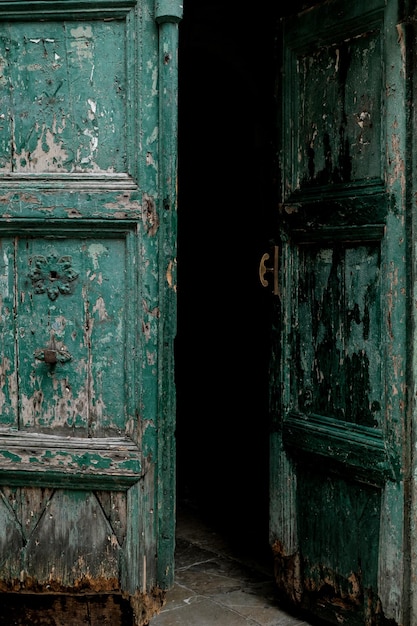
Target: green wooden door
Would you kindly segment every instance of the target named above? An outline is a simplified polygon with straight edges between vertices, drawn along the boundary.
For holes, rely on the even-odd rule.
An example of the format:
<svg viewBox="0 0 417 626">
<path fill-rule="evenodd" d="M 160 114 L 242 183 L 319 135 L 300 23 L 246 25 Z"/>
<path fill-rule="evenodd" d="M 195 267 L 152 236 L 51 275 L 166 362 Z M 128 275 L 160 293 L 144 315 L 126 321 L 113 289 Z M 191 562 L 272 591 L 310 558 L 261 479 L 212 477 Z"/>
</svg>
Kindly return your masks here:
<svg viewBox="0 0 417 626">
<path fill-rule="evenodd" d="M 366 625 L 407 623 L 406 493 L 405 488 L 408 448 L 406 419 L 407 331 L 406 316 L 407 204 L 406 101 L 406 33 L 396 1 L 327 2 L 283 21 L 281 149 L 282 181 L 282 202 L 280 206 L 279 273 L 280 299 L 276 299 L 276 331 L 271 392 L 274 426 L 271 441 L 271 534 L 278 591 L 283 598 L 332 624 Z"/>
<path fill-rule="evenodd" d="M 145 624 L 162 605 L 165 590 L 172 582 L 174 535 L 174 475 L 172 344 L 175 328 L 176 49 L 181 6 L 172 0 L 156 3 L 150 0 L 67 0 L 63 2 L 29 3 L 17 1 L 0 3 L 0 317 L 0 528 L 0 580 L 2 623 L 20 623 L 18 611 L 32 591 L 46 600 L 35 620 L 65 612 L 64 624 L 83 624 L 87 617 L 113 624 Z M 66 609 L 47 598 L 49 593 L 66 594 Z M 86 607 L 85 594 L 95 599 Z"/>
</svg>

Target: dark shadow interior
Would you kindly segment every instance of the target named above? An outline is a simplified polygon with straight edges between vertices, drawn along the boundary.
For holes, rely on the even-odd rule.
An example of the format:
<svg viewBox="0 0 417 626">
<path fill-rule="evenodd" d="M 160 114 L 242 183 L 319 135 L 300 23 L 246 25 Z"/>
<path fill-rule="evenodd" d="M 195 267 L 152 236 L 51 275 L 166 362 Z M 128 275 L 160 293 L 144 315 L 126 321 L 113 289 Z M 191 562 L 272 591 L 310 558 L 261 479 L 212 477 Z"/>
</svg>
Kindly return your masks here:
<svg viewBox="0 0 417 626">
<path fill-rule="evenodd" d="M 275 144 L 276 114 L 274 80 L 277 71 L 276 38 L 278 19 L 277 3 L 259 3 L 259 7 L 247 7 L 239 3 L 214 0 L 190 0 L 184 4 L 184 18 L 180 25 L 179 80 L 178 325 L 176 348 L 177 422 L 177 504 L 192 503 L 233 540 L 255 547 L 268 545 L 268 370 L 271 293 L 261 285 L 258 276 L 259 261 L 274 235 L 273 219 L 277 184 Z"/>
</svg>

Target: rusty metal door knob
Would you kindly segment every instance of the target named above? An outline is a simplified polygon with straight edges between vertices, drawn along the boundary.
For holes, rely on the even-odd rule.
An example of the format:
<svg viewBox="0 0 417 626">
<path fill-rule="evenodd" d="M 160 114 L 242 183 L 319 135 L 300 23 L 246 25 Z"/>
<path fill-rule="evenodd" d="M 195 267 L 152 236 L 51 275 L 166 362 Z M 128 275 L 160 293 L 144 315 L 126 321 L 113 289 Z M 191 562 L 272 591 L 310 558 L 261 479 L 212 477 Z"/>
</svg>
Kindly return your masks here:
<svg viewBox="0 0 417 626">
<path fill-rule="evenodd" d="M 64 363 L 71 360 L 72 356 L 68 351 L 63 348 L 58 349 L 56 345 L 54 336 L 55 335 L 51 334 L 51 339 L 49 345 L 46 347 L 35 350 L 34 356 L 38 360 L 46 363 L 52 365 L 59 363 Z"/>
<path fill-rule="evenodd" d="M 54 365 L 58 363 L 63 363 L 68 361 L 72 358 L 71 354 L 67 351 L 63 349 L 59 350 L 47 348 L 42 348 L 36 350 L 34 354 L 35 358 L 48 364 Z"/>
</svg>

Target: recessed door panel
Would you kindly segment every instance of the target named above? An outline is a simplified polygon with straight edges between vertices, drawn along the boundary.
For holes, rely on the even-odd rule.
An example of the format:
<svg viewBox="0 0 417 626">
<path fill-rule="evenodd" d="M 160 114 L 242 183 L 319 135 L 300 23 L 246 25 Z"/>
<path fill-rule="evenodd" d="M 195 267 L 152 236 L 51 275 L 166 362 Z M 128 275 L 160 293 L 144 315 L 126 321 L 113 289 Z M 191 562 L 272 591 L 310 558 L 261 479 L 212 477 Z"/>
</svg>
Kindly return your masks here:
<svg viewBox="0 0 417 626">
<path fill-rule="evenodd" d="M 128 300 L 134 296 L 127 270 L 126 237 L 101 237 L 78 238 L 68 237 L 45 239 L 41 237 L 35 239 L 19 237 L 17 241 L 17 305 L 19 325 L 17 332 L 19 371 L 20 427 L 25 431 L 75 434 L 79 436 L 102 436 L 106 434 L 125 434 L 128 415 L 128 386 L 126 378 L 130 369 L 126 364 L 128 359 L 133 359 L 127 333 Z"/>
<path fill-rule="evenodd" d="M 3 70 L 0 103 L 2 114 L 0 133 L 0 172 L 126 172 L 126 162 L 126 95 L 126 21 L 81 20 L 63 20 L 57 21 L 12 23 L 2 30 L 0 41 L 0 62 Z"/>
<path fill-rule="evenodd" d="M 380 35 L 378 31 L 371 30 L 345 42 L 317 48 L 313 53 L 301 54 L 297 59 L 301 90 L 303 97 L 303 110 L 300 120 L 299 168 L 301 185 L 318 185 L 362 180 L 380 176 L 381 124 L 380 117 L 382 76 Z M 317 99 L 318 91 L 321 97 Z"/>
<path fill-rule="evenodd" d="M 297 306 L 297 317 L 293 319 L 292 326 L 294 330 L 294 359 L 299 375 L 294 377 L 294 405 L 301 412 L 323 415 L 369 427 L 381 427 L 381 346 L 380 251 L 379 244 L 355 245 L 340 244 L 336 246 L 300 246 L 298 259 Z"/>
</svg>

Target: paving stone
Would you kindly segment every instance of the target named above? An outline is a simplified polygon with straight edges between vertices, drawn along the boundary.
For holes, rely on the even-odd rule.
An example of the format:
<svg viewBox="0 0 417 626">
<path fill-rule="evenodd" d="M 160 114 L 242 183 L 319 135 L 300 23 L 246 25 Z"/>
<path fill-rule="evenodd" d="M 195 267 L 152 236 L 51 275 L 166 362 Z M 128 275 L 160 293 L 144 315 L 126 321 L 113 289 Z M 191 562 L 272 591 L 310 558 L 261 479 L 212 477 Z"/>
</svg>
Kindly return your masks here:
<svg viewBox="0 0 417 626">
<path fill-rule="evenodd" d="M 151 620 L 150 626 L 310 626 L 307 622 L 284 611 L 278 604 L 272 573 L 265 570 L 264 564 L 258 568 L 249 564 L 246 559 L 239 560 L 225 540 L 217 533 L 213 533 L 207 525 L 199 523 L 198 518 L 188 517 L 182 513 L 177 526 L 177 534 L 175 564 L 175 583 L 172 589 L 168 591 L 165 605 L 159 614 Z"/>
</svg>

